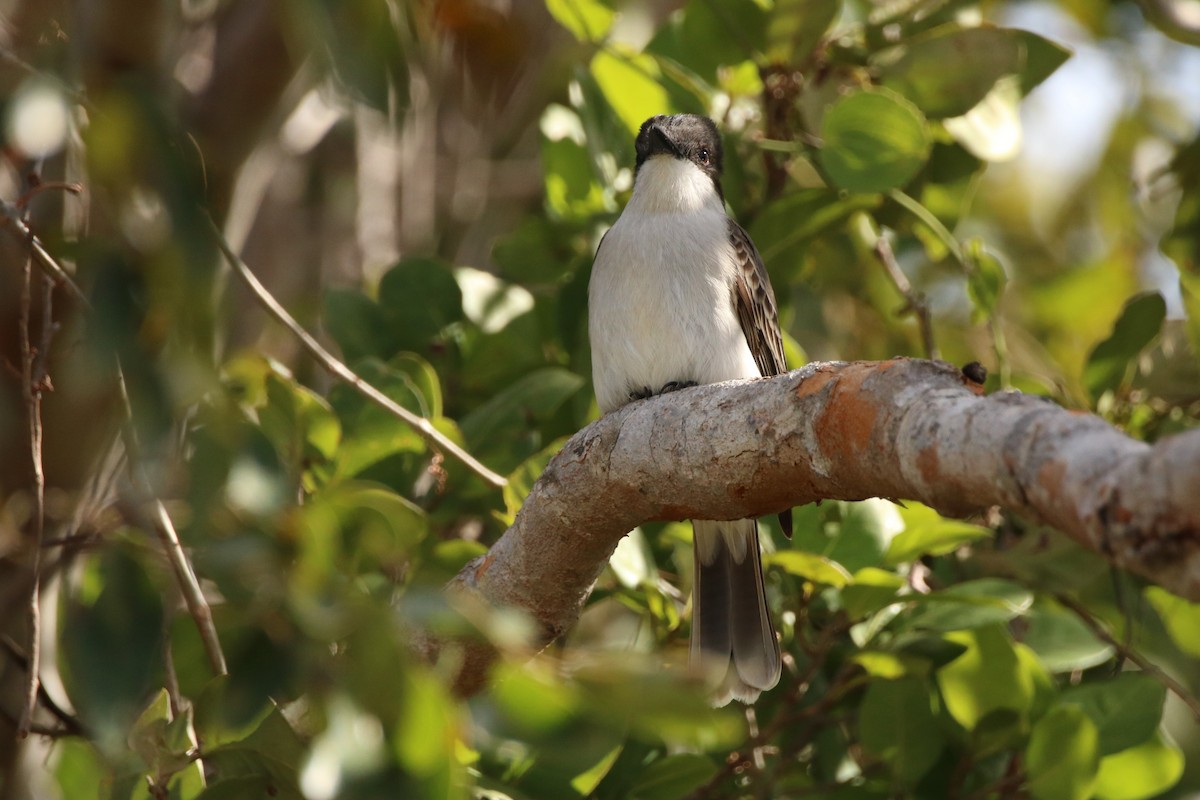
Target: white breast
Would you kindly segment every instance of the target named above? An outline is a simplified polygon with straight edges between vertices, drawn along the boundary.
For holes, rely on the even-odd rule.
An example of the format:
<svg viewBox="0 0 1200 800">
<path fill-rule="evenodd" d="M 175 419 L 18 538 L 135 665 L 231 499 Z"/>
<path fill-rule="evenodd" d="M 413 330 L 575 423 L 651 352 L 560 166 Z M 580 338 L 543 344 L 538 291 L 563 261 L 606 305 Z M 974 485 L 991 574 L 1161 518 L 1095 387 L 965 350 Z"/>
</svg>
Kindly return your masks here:
<svg viewBox="0 0 1200 800">
<path fill-rule="evenodd" d="M 736 267 L 724 210 L 709 178 L 692 165 L 679 159 L 657 158 L 645 163 L 638 175 L 638 186 L 627 208 L 604 239 L 594 265 L 589 287 L 589 322 L 595 391 L 600 408 L 605 413 L 629 402 L 630 393 L 646 388 L 656 393 L 669 382 L 709 383 L 760 375 L 736 315 L 732 292 Z"/>
</svg>

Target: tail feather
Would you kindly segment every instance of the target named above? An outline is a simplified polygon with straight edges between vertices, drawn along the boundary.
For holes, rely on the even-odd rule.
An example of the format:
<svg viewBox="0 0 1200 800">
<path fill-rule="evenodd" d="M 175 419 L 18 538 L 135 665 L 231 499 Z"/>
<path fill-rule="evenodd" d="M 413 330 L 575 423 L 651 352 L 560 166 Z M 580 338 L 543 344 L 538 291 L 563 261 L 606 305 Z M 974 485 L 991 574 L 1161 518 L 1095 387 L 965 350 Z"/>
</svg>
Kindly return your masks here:
<svg viewBox="0 0 1200 800">
<path fill-rule="evenodd" d="M 750 704 L 761 692 L 778 684 L 781 670 L 780 651 L 766 602 L 755 520 L 741 520 L 731 522 L 694 521 L 695 541 L 695 577 L 693 591 L 693 626 L 691 658 L 724 672 L 724 680 L 713 702 L 724 706 L 732 697 Z"/>
</svg>

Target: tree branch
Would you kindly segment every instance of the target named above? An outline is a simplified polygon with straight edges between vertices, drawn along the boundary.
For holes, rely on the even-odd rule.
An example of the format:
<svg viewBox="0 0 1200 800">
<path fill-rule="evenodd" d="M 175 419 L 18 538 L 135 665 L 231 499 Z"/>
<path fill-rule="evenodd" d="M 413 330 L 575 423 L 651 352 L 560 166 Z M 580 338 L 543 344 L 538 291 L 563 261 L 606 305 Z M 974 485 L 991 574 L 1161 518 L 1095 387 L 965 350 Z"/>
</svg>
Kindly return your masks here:
<svg viewBox="0 0 1200 800">
<path fill-rule="evenodd" d="M 819 363 L 770 379 L 709 385 L 633 403 L 578 432 L 546 468 L 511 527 L 486 555 L 469 563 L 447 587 L 451 594 L 524 611 L 539 623 L 545 643 L 569 630 L 617 542 L 627 531 L 649 520 L 756 518 L 820 499 L 858 500 L 874 496 L 917 500 L 955 517 L 995 504 L 1054 527 L 1118 565 L 1192 600 L 1200 600 L 1200 431 L 1187 432 L 1150 445 L 1132 440 L 1097 417 L 1066 410 L 1042 398 L 1010 392 L 983 397 L 981 387 L 944 362 L 898 359 L 885 362 Z M 461 643 L 458 691 L 468 694 L 481 686 L 494 654 L 486 643 Z M 431 639 L 421 646 L 434 658 L 441 644 Z"/>
</svg>

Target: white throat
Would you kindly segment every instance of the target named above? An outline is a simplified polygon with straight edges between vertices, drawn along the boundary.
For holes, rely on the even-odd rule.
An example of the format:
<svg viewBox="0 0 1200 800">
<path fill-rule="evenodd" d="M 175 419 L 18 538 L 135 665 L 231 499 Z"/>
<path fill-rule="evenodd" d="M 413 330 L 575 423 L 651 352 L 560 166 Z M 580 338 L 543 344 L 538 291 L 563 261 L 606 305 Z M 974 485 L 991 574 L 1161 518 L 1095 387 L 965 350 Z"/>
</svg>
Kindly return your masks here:
<svg viewBox="0 0 1200 800">
<path fill-rule="evenodd" d="M 626 208 L 637 213 L 674 213 L 703 210 L 714 210 L 724 214 L 724 205 L 710 176 L 688 160 L 667 155 L 656 155 L 645 161 L 638 171 L 632 196 Z"/>
</svg>

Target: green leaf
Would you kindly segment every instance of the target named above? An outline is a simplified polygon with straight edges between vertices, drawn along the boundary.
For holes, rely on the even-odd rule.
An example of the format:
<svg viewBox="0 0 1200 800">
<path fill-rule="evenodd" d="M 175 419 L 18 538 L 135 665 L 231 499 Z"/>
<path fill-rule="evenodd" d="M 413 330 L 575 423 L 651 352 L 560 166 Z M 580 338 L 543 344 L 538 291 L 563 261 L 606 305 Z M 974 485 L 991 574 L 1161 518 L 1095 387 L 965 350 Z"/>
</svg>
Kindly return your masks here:
<svg viewBox="0 0 1200 800">
<path fill-rule="evenodd" d="M 1034 708 L 1039 692 L 1039 684 L 1049 684 L 1048 677 L 1040 673 L 1035 659 L 1021 657 L 1002 625 L 993 625 L 972 630 L 948 633 L 945 640 L 967 647 L 961 655 L 938 670 L 937 679 L 946 709 L 957 722 L 970 732 L 990 713 L 1002 709 L 1009 709 L 1024 717 Z"/>
<path fill-rule="evenodd" d="M 1096 638 L 1095 634 L 1075 615 L 1052 603 L 1038 602 L 1028 617 L 1028 627 L 1022 641 L 1035 652 L 1046 668 L 1055 673 L 1086 669 L 1102 664 L 1113 656 L 1114 648 Z"/>
<path fill-rule="evenodd" d="M 455 721 L 456 709 L 444 686 L 424 669 L 412 668 L 405 670 L 401 678 L 405 682 L 404 703 L 395 734 L 395 749 L 397 757 L 407 770 L 419 777 L 426 777 L 450 770 L 453 759 L 454 744 L 457 733 Z"/>
<path fill-rule="evenodd" d="M 1023 56 L 1022 41 L 1017 31 L 992 27 L 961 28 L 955 25 L 948 25 L 912 39 L 899 47 L 901 52 L 898 59 L 882 70 L 883 85 L 904 95 L 931 119 L 941 119 L 963 115 L 981 101 L 1001 77 L 1019 72 Z"/>
<path fill-rule="evenodd" d="M 557 22 L 573 34 L 577 40 L 584 42 L 597 42 L 606 35 L 614 20 L 615 12 L 609 7 L 598 0 L 545 0 L 547 9 Z"/>
<path fill-rule="evenodd" d="M 1072 56 L 1072 50 L 1026 30 L 1013 30 L 1024 50 L 1023 64 L 1019 74 L 1021 94 L 1026 95 L 1052 74 Z"/>
<path fill-rule="evenodd" d="M 883 192 L 901 187 L 916 175 L 928 158 L 931 142 L 925 118 L 916 106 L 896 93 L 886 90 L 858 91 L 839 100 L 826 112 L 822 124 L 823 145 L 818 154 L 819 162 L 837 187 L 859 193 Z"/>
<path fill-rule="evenodd" d="M 980 241 L 972 240 L 966 248 L 964 254 L 970 266 L 967 274 L 968 282 L 968 294 L 973 305 L 972 319 L 976 322 L 990 318 L 995 314 L 1001 295 L 1007 283 L 1007 275 L 1000 261 L 985 249 Z"/>
<path fill-rule="evenodd" d="M 908 677 L 925 677 L 930 673 L 932 664 L 923 658 L 902 653 L 871 650 L 862 650 L 852 656 L 851 660 L 861 666 L 867 674 L 877 678 L 892 680 Z"/>
<path fill-rule="evenodd" d="M 1032 605 L 1033 595 L 1030 591 L 1012 582 L 994 578 L 984 578 L 951 586 L 943 590 L 918 597 L 918 605 L 909 616 L 907 624 L 912 628 L 942 631 L 962 630 L 1008 621 L 1027 612 Z"/>
<path fill-rule="evenodd" d="M 875 498 L 866 501 L 838 503 L 835 507 L 839 520 L 835 529 L 837 533 L 822 554 L 853 572 L 864 567 L 879 565 L 892 540 L 903 530 L 905 524 L 896 505 L 886 500 Z"/>
<path fill-rule="evenodd" d="M 528 458 L 518 467 L 507 476 L 507 483 L 503 490 L 508 520 L 512 520 L 523 504 L 534 484 L 541 475 L 552 458 L 561 450 L 568 438 L 563 437 L 558 439 L 542 450 Z"/>
<path fill-rule="evenodd" d="M 841 588 L 847 585 L 851 580 L 850 573 L 841 565 L 825 557 L 796 550 L 784 550 L 767 555 L 765 561 L 768 566 L 778 566 L 789 574 L 816 583 Z"/>
<path fill-rule="evenodd" d="M 767 22 L 767 60 L 782 64 L 797 64 L 806 60 L 841 11 L 842 0 L 777 0 Z"/>
<path fill-rule="evenodd" d="M 922 514 L 911 506 L 900 513 L 906 522 L 906 528 L 891 541 L 884 558 L 886 564 L 895 565 L 912 561 L 924 555 L 941 555 L 954 551 L 964 544 L 989 537 L 992 533 L 989 529 L 959 521 L 943 518 L 931 509 L 921 506 L 928 514 Z"/>
<path fill-rule="evenodd" d="M 851 619 L 859 619 L 891 604 L 906 585 L 905 580 L 897 574 L 873 567 L 866 567 L 854 573 L 852 583 L 844 588 L 841 593 L 842 607 Z"/>
<path fill-rule="evenodd" d="M 1136 357 L 1158 336 L 1165 318 L 1166 308 L 1164 299 L 1157 291 L 1137 295 L 1130 299 L 1114 325 L 1111 335 L 1095 347 L 1088 358 L 1083 377 L 1084 383 L 1093 399 L 1097 399 L 1106 391 L 1115 391 L 1122 385 L 1135 365 Z"/>
<path fill-rule="evenodd" d="M 1148 586 L 1143 594 L 1158 614 L 1176 645 L 1184 652 L 1195 657 L 1200 657 L 1200 604 L 1192 603 L 1157 586 Z"/>
<path fill-rule="evenodd" d="M 1100 759 L 1097 747 L 1098 735 L 1094 724 L 1080 709 L 1072 706 L 1057 706 L 1034 725 L 1025 753 L 1025 764 L 1029 778 L 1028 788 L 1034 800 L 1088 800 L 1096 782 Z"/>
<path fill-rule="evenodd" d="M 562 368 L 550 367 L 530 373 L 496 395 L 462 419 L 461 430 L 470 450 L 478 455 L 482 453 L 506 454 L 510 462 L 514 453 L 512 439 L 534 422 L 542 421 L 552 414 L 584 385 L 584 378 Z"/>
<path fill-rule="evenodd" d="M 82 738 L 66 737 L 56 742 L 53 766 L 54 779 L 62 797 L 74 800 L 100 800 L 111 796 L 103 789 L 112 784 L 112 774 L 91 744 Z"/>
<path fill-rule="evenodd" d="M 650 763 L 641 773 L 634 784 L 631 795 L 631 800 L 676 800 L 687 796 L 708 782 L 716 772 L 717 768 L 710 759 L 700 755 L 687 753 L 681 753 L 664 757 Z"/>
<path fill-rule="evenodd" d="M 161 669 L 163 614 L 160 590 L 152 583 L 140 563 L 119 547 L 107 547 L 83 566 L 79 591 L 63 601 L 60 666 L 69 696 L 84 723 L 93 730 L 93 740 L 102 751 L 110 755 L 125 749 L 127 730 L 142 709 L 146 697 L 162 684 Z"/>
<path fill-rule="evenodd" d="M 380 306 L 360 291 L 350 289 L 330 288 L 322 295 L 322 318 L 324 327 L 340 348 L 345 361 L 351 362 L 370 356 L 386 358 L 398 349 L 395 336 Z"/>
<path fill-rule="evenodd" d="M 380 281 L 378 303 L 392 332 L 397 349 L 425 354 L 429 348 L 431 340 L 438 336 L 446 327 L 463 319 L 461 290 L 450 268 L 441 260 L 430 258 L 405 258 L 387 272 Z M 387 353 L 388 358 L 395 353 Z"/>
<path fill-rule="evenodd" d="M 943 750 L 944 742 L 932 709 L 930 694 L 925 682 L 917 679 L 873 681 L 867 688 L 859 710 L 859 733 L 862 745 L 890 765 L 894 777 L 901 783 L 908 785 L 916 783 L 935 763 Z"/>
<path fill-rule="evenodd" d="M 329 460 L 335 455 L 341 436 L 341 424 L 326 399 L 286 376 L 273 371 L 266 379 L 267 404 L 258 410 L 258 418 L 264 432 L 276 447 L 283 461 L 297 471 L 307 468 L 311 463 Z"/>
<path fill-rule="evenodd" d="M 590 67 L 591 73 L 610 105 L 629 131 L 635 134 L 645 120 L 657 114 L 670 113 L 672 105 L 666 91 L 661 82 L 661 72 L 653 58 L 641 54 L 615 55 L 607 50 L 602 50 L 593 57 Z"/>
<path fill-rule="evenodd" d="M 1113 679 L 1102 682 L 1085 683 L 1065 690 L 1061 695 L 1060 703 L 1076 706 L 1092 720 L 1099 734 L 1098 745 L 1101 755 L 1110 755 L 1145 742 L 1153 736 L 1161 721 L 1166 694 L 1165 688 L 1150 676 L 1136 672 L 1122 672 Z"/>
<path fill-rule="evenodd" d="M 1153 738 L 1135 747 L 1102 758 L 1094 791 L 1097 800 L 1144 800 L 1159 796 L 1177 784 L 1184 772 L 1185 760 L 1179 748 L 1159 733 Z"/>
</svg>

